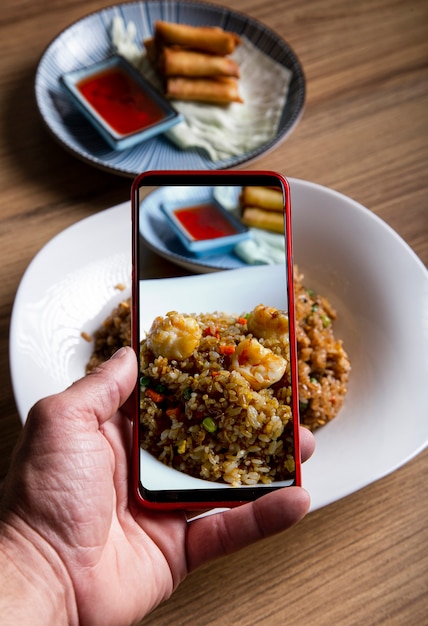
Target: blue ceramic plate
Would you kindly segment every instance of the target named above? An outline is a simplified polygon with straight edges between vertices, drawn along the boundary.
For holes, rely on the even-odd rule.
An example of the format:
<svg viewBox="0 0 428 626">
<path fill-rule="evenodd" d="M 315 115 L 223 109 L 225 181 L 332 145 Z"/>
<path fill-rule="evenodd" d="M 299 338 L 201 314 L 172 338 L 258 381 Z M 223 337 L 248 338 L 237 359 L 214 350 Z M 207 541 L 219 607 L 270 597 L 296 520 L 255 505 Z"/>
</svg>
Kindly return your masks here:
<svg viewBox="0 0 428 626">
<path fill-rule="evenodd" d="M 233 250 L 220 250 L 208 256 L 198 257 L 189 250 L 185 245 L 170 221 L 166 217 L 164 207 L 174 206 L 177 201 L 191 203 L 195 202 L 195 188 L 182 186 L 179 199 L 176 188 L 164 186 L 159 188 L 148 195 L 140 205 L 140 234 L 148 247 L 161 256 L 189 270 L 204 273 L 222 270 L 249 267 L 246 263 L 234 254 Z"/>
<path fill-rule="evenodd" d="M 162 0 L 149 2 L 132 2 L 109 7 L 85 17 L 70 26 L 57 36 L 48 47 L 39 64 L 35 81 L 36 101 L 43 120 L 55 137 L 70 151 L 90 164 L 118 174 L 133 177 L 142 171 L 168 169 L 214 170 L 235 167 L 254 159 L 269 150 L 286 138 L 298 122 L 302 113 L 305 97 L 305 79 L 299 60 L 285 41 L 261 23 L 250 17 L 223 7 L 201 2 L 179 2 Z M 253 150 L 226 159 L 213 161 L 204 150 L 196 148 L 182 150 L 162 135 L 153 138 L 137 146 L 120 151 L 110 148 L 81 112 L 76 109 L 70 111 L 68 99 L 60 82 L 61 75 L 103 61 L 112 54 L 111 33 L 112 20 L 119 16 L 126 25 L 132 21 L 136 27 L 136 41 L 140 42 L 152 35 L 154 22 L 160 19 L 167 21 L 197 25 L 218 26 L 237 33 L 274 61 L 292 72 L 287 99 L 282 111 L 275 136 L 267 142 Z"/>
</svg>

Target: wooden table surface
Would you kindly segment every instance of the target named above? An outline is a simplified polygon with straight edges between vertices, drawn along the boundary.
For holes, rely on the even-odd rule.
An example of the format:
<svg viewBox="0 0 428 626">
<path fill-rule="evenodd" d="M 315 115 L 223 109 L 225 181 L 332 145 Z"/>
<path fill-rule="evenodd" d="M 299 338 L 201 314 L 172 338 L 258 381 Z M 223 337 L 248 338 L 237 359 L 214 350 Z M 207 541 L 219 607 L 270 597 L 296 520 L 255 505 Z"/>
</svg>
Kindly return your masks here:
<svg viewBox="0 0 428 626">
<path fill-rule="evenodd" d="M 257 18 L 290 43 L 303 64 L 307 81 L 307 99 L 303 120 L 285 142 L 247 167 L 275 169 L 287 176 L 310 180 L 346 193 L 381 217 L 402 236 L 426 265 L 428 258 L 427 217 L 428 179 L 428 3 L 424 0 L 262 0 L 229 0 L 223 4 Z M 169 624 L 226 625 L 357 625 L 392 624 L 410 626 L 428 623 L 428 545 L 427 450 L 396 472 L 335 503 L 312 513 L 294 529 L 211 565 L 190 576 L 167 603 L 155 610 L 144 623 L 156 626 Z M 9 325 L 14 297 L 24 271 L 39 249 L 61 230 L 86 217 L 129 198 L 130 180 L 97 170 L 73 157 L 54 141 L 43 126 L 35 106 L 33 83 L 38 61 L 48 43 L 69 23 L 106 5 L 101 0 L 4 0 L 0 20 L 0 359 L 1 376 L 0 419 L 0 471 L 3 478 L 21 428 L 11 386 L 8 357 Z M 159 263 L 166 275 L 180 275 L 180 268 L 151 256 L 152 263 Z"/>
</svg>

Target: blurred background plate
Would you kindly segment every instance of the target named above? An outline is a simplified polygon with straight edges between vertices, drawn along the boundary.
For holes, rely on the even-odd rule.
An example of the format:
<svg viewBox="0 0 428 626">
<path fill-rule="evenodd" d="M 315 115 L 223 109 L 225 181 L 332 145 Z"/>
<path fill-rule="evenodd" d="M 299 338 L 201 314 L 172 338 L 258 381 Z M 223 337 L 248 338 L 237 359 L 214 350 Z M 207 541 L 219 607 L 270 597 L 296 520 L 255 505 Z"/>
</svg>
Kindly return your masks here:
<svg viewBox="0 0 428 626">
<path fill-rule="evenodd" d="M 198 258 L 184 247 L 162 211 L 161 204 L 174 200 L 177 195 L 177 189 L 173 187 L 163 186 L 150 193 L 141 204 L 140 217 L 140 234 L 148 248 L 163 257 L 190 271 L 201 273 L 207 273 L 222 270 L 243 268 L 248 265 L 232 251 L 223 251 L 204 257 Z M 183 186 L 180 190 L 180 199 L 192 201 L 195 193 L 192 188 Z"/>
<path fill-rule="evenodd" d="M 76 22 L 60 33 L 47 48 L 38 66 L 35 82 L 36 101 L 43 120 L 56 139 L 74 154 L 90 164 L 117 174 L 134 177 L 139 172 L 160 169 L 222 169 L 234 167 L 254 159 L 271 149 L 288 135 L 298 122 L 302 113 L 305 97 L 305 79 L 299 60 L 288 44 L 271 30 L 253 18 L 220 6 L 198 2 L 134 2 L 115 5 L 89 15 Z M 222 160 L 212 161 L 205 151 L 199 149 L 181 150 L 165 137 L 154 138 L 127 150 L 118 152 L 108 147 L 81 113 L 69 113 L 69 104 L 59 83 L 59 78 L 63 73 L 85 67 L 101 61 L 112 53 L 110 32 L 114 17 L 121 17 L 124 23 L 134 22 L 137 28 L 136 41 L 140 42 L 152 34 L 155 20 L 161 20 L 199 25 L 218 26 L 244 36 L 258 49 L 280 65 L 291 70 L 292 76 L 286 102 L 281 115 L 276 135 L 270 140 L 252 151 Z"/>
<path fill-rule="evenodd" d="M 346 496 L 397 469 L 425 448 L 428 442 L 427 408 L 428 404 L 428 272 L 409 246 L 382 220 L 354 200 L 325 187 L 301 180 L 289 179 L 291 190 L 295 260 L 304 276 L 303 284 L 328 298 L 339 315 L 334 325 L 336 339 L 342 339 L 352 365 L 349 388 L 344 405 L 336 418 L 316 432 L 317 448 L 315 454 L 303 467 L 303 483 L 311 493 L 313 510 Z M 44 396 L 61 390 L 83 375 L 93 347 L 82 336 L 82 331 L 92 334 L 119 302 L 130 295 L 131 261 L 131 214 L 128 202 L 82 220 L 56 236 L 35 257 L 21 281 L 13 308 L 10 333 L 10 355 L 12 382 L 19 412 L 23 422 L 33 403 Z M 206 306 L 213 307 L 213 301 L 227 308 L 233 294 L 238 303 L 245 302 L 245 294 L 253 289 L 252 272 L 266 273 L 265 285 L 274 298 L 278 289 L 274 265 L 156 280 L 167 309 L 169 289 L 178 285 L 188 294 L 195 288 L 206 294 Z M 248 272 L 250 280 L 243 280 L 239 290 L 224 288 L 231 277 L 230 272 Z"/>
</svg>

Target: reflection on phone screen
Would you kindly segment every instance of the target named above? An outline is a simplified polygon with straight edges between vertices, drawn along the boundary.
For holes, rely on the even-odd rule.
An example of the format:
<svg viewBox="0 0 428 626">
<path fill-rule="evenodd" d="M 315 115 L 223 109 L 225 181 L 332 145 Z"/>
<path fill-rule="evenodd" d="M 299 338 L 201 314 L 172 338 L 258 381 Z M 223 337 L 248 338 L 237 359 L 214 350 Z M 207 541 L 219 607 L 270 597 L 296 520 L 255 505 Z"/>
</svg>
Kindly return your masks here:
<svg viewBox="0 0 428 626">
<path fill-rule="evenodd" d="M 233 178 L 207 180 L 207 184 L 172 184 L 146 187 L 142 179 L 138 199 L 140 222 L 151 219 L 163 237 L 172 243 L 176 253 L 187 261 L 193 275 L 169 279 L 149 279 L 143 262 L 138 258 L 139 340 L 140 472 L 143 488 L 152 492 L 250 488 L 296 485 L 294 372 L 293 368 L 294 348 L 290 336 L 289 275 L 285 221 L 285 189 L 273 179 L 266 184 L 245 184 L 241 176 L 237 184 Z M 252 246 L 252 228 L 261 228 L 261 220 L 283 241 L 282 263 L 248 265 L 236 269 L 207 273 L 198 272 L 199 262 L 219 254 L 234 257 L 236 246 Z M 144 233 L 140 233 L 137 249 L 144 250 Z"/>
</svg>

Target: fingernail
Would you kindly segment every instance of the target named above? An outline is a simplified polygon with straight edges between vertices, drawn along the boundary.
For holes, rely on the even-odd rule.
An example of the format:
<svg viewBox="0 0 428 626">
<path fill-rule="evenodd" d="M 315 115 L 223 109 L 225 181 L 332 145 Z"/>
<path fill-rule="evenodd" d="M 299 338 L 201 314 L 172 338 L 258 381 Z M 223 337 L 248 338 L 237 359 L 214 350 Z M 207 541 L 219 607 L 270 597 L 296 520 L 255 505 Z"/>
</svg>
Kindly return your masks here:
<svg viewBox="0 0 428 626">
<path fill-rule="evenodd" d="M 126 355 L 127 349 L 126 347 L 122 347 L 114 353 L 111 358 L 113 359 L 120 358 L 121 358 Z"/>
</svg>

